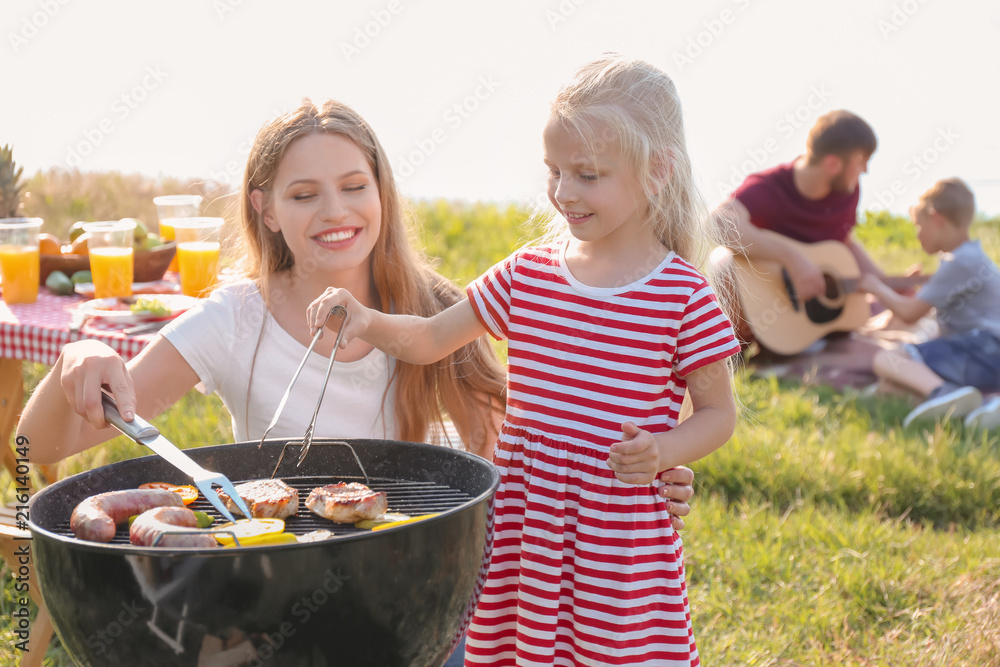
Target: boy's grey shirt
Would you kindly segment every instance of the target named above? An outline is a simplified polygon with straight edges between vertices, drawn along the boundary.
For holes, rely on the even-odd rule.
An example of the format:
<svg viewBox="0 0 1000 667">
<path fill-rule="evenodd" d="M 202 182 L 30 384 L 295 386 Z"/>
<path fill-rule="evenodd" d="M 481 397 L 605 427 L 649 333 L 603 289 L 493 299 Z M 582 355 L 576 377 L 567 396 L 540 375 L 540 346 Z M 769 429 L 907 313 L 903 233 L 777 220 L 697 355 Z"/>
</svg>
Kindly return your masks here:
<svg viewBox="0 0 1000 667">
<path fill-rule="evenodd" d="M 969 240 L 950 253 L 944 253 L 938 270 L 920 290 L 916 296 L 935 307 L 942 336 L 965 333 L 975 329 L 986 329 L 1000 337 L 1000 269 L 984 252 L 978 240 Z"/>
</svg>

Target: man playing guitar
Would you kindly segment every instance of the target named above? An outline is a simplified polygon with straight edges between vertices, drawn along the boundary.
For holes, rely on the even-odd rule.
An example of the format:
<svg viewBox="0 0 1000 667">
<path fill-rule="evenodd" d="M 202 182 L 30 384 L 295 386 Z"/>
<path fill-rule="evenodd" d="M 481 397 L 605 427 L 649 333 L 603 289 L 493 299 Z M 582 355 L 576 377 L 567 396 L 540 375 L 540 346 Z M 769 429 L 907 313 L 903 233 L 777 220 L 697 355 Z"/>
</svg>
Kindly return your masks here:
<svg viewBox="0 0 1000 667">
<path fill-rule="evenodd" d="M 713 252 L 713 264 L 732 265 L 734 255 L 754 264 L 778 264 L 794 310 L 799 310 L 799 305 L 829 291 L 829 282 L 822 267 L 804 252 L 802 244 L 836 240 L 847 247 L 861 273 L 883 274 L 866 252 L 850 235 L 856 221 L 860 193 L 859 176 L 867 171 L 869 159 L 878 146 L 873 129 L 862 119 L 849 111 L 839 110 L 822 115 L 810 130 L 805 153 L 792 162 L 749 175 L 727 200 L 712 213 L 725 246 Z M 741 326 L 739 332 L 746 342 L 753 340 L 746 326 Z M 732 321 L 745 324 L 743 317 L 734 317 Z"/>
</svg>

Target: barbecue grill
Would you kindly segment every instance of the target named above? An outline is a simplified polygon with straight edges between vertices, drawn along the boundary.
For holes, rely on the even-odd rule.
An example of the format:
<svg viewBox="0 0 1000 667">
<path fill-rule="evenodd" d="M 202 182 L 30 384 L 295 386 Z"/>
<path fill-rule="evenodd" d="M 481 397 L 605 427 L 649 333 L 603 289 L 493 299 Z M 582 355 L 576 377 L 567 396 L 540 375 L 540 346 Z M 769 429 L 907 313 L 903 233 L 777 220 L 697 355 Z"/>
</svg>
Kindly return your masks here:
<svg viewBox="0 0 1000 667">
<path fill-rule="evenodd" d="M 392 441 L 348 440 L 353 450 L 330 441 L 316 440 L 308 458 L 297 468 L 294 444 L 282 459 L 285 440 L 267 440 L 259 450 L 256 442 L 190 449 L 186 452 L 204 467 L 224 473 L 236 483 L 275 476 L 299 490 L 299 515 L 286 519 L 286 530 L 299 535 L 319 529 L 332 530 L 334 537 L 317 542 L 232 549 L 133 547 L 123 527 L 109 545 L 78 540 L 69 529 L 69 517 L 76 504 L 92 495 L 155 481 L 185 483 L 181 472 L 157 456 L 116 463 L 68 478 L 39 492 L 32 503 L 30 525 L 39 586 L 63 645 L 76 661 L 85 665 L 416 665 L 440 666 L 461 634 L 477 601 L 490 552 L 492 497 L 499 480 L 495 468 L 483 459 L 445 447 Z M 387 492 L 389 511 L 410 514 L 440 513 L 433 518 L 376 532 L 330 522 L 303 507 L 311 488 L 337 482 L 366 481 L 373 490 Z M 217 511 L 203 498 L 191 506 L 220 519 Z"/>
</svg>

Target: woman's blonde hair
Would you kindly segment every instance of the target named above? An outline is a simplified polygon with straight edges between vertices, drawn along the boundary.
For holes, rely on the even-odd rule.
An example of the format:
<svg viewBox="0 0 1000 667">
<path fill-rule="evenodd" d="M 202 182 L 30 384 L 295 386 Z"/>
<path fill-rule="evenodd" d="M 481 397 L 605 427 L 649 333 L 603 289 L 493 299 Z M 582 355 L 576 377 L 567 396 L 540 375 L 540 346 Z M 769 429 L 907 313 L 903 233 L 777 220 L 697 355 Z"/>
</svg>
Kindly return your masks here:
<svg viewBox="0 0 1000 667">
<path fill-rule="evenodd" d="M 609 145 L 618 148 L 645 192 L 649 207 L 648 220 L 663 245 L 696 266 L 703 267 L 716 235 L 706 225 L 707 209 L 695 183 L 685 139 L 681 105 L 675 85 L 668 75 L 645 61 L 626 58 L 617 54 L 605 54 L 600 58 L 581 67 L 572 80 L 560 90 L 551 106 L 552 117 L 580 136 L 595 155 Z"/>
<path fill-rule="evenodd" d="M 291 270 L 295 260 L 281 233 L 270 230 L 250 200 L 253 190 L 262 190 L 266 204 L 270 199 L 273 180 L 285 151 L 297 138 L 316 133 L 338 134 L 350 140 L 364 153 L 375 179 L 381 202 L 381 230 L 371 255 L 372 278 L 382 311 L 430 317 L 464 297 L 458 287 L 435 272 L 413 249 L 403 220 L 402 205 L 387 156 L 369 124 L 350 107 L 329 99 L 318 106 L 306 98 L 298 108 L 267 123 L 258 133 L 248 158 L 240 196 L 241 233 L 235 257 L 241 257 L 243 274 L 255 281 L 266 300 L 268 282 L 273 275 Z M 401 440 L 426 441 L 431 422 L 442 423 L 442 408 L 448 413 L 467 448 L 477 450 L 492 443 L 485 440 L 495 432 L 495 419 L 504 412 L 506 375 L 486 337 L 467 345 L 438 363 L 424 366 L 398 362 L 388 390 L 396 389 L 395 415 Z"/>
</svg>

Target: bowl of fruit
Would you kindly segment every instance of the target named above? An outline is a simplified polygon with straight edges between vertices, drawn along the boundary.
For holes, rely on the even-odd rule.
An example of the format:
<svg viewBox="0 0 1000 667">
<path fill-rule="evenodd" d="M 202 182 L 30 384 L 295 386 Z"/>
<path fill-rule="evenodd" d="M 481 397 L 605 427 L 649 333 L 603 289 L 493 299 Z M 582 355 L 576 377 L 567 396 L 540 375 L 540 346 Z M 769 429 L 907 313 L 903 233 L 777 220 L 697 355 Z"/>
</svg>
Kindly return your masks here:
<svg viewBox="0 0 1000 667">
<path fill-rule="evenodd" d="M 89 236 L 83 229 L 83 221 L 74 224 L 69 231 L 69 243 L 64 243 L 54 234 L 40 234 L 39 242 L 40 260 L 40 284 L 47 284 L 51 274 L 58 271 L 67 278 L 78 272 L 89 271 L 90 267 L 88 245 Z M 158 235 L 148 232 L 140 221 L 136 220 L 133 245 L 133 282 L 152 282 L 162 279 L 176 251 L 176 244 L 172 242 L 163 242 Z"/>
</svg>

